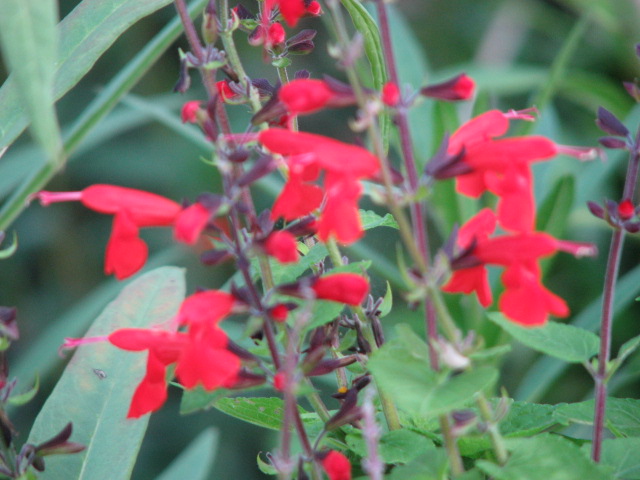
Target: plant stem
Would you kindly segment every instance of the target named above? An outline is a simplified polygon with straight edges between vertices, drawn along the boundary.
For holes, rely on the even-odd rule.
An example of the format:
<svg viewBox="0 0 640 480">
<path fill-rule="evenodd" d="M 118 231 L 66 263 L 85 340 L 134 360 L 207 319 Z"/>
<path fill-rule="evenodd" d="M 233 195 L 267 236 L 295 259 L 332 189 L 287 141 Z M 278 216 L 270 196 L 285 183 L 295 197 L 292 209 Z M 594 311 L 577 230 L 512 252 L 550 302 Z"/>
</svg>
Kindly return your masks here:
<svg viewBox="0 0 640 480">
<path fill-rule="evenodd" d="M 495 454 L 499 464 L 504 465 L 508 459 L 508 454 L 504 444 L 503 436 L 500 433 L 498 424 L 495 421 L 489 404 L 483 392 L 479 392 L 476 402 L 479 408 L 481 417 L 487 426 L 489 435 L 491 439 Z"/>
<path fill-rule="evenodd" d="M 595 462 L 599 462 L 601 457 L 607 397 L 608 368 L 611 352 L 611 341 L 614 310 L 613 306 L 620 261 L 625 234 L 624 229 L 616 229 L 612 236 L 605 274 L 600 334 L 600 350 L 598 358 L 598 367 L 594 375 L 595 389 L 595 399 L 594 426 L 592 444 L 592 458 Z M 639 129 L 629 158 L 622 198 L 630 199 L 634 196 L 636 187 L 640 162 L 640 154 L 638 150 L 640 143 L 640 131 Z"/>
</svg>

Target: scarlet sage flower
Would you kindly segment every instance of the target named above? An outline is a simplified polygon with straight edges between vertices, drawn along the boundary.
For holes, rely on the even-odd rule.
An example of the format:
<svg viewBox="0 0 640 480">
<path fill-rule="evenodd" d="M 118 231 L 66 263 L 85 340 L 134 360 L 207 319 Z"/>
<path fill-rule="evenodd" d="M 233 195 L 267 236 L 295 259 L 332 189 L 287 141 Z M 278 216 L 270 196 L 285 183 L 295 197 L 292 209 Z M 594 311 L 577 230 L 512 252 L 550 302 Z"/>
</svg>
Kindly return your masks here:
<svg viewBox="0 0 640 480">
<path fill-rule="evenodd" d="M 480 303 L 487 308 L 492 302 L 492 296 L 488 281 L 486 265 L 495 265 L 505 267 L 502 277 L 505 290 L 499 302 L 499 308 L 506 316 L 515 322 L 525 326 L 539 326 L 545 324 L 549 314 L 561 317 L 566 316 L 570 313 L 564 300 L 547 290 L 541 283 L 541 272 L 537 261 L 562 250 L 578 257 L 595 255 L 596 251 L 594 245 L 558 240 L 543 232 L 529 232 L 493 237 L 489 237 L 497 225 L 496 215 L 490 209 L 484 209 L 460 229 L 458 243 L 463 250 L 462 254 L 452 262 L 453 274 L 450 280 L 443 288 L 444 292 L 475 293 Z"/>
<path fill-rule="evenodd" d="M 298 261 L 299 257 L 297 244 L 295 236 L 286 231 L 274 231 L 264 240 L 263 245 L 264 251 L 269 255 L 275 258 L 282 263 L 294 263 Z"/>
<path fill-rule="evenodd" d="M 457 76 L 440 83 L 426 86 L 421 89 L 420 93 L 425 96 L 441 100 L 451 101 L 468 100 L 473 96 L 475 89 L 475 82 L 465 74 L 461 74 Z"/>
<path fill-rule="evenodd" d="M 369 291 L 369 284 L 366 278 L 354 273 L 337 273 L 317 278 L 311 287 L 315 293 L 317 299 L 329 300 L 355 306 L 360 305 Z"/>
<path fill-rule="evenodd" d="M 549 139 L 539 136 L 520 137 L 496 140 L 495 138 L 506 133 L 509 127 L 509 118 L 518 117 L 493 110 L 476 117 L 458 129 L 450 138 L 448 152 L 451 156 L 463 151 L 462 162 L 471 168 L 471 172 L 456 176 L 456 188 L 459 193 L 476 198 L 485 192 L 490 191 L 499 197 L 498 210 L 498 220 L 501 226 L 509 231 L 522 232 L 532 231 L 534 227 L 535 205 L 533 197 L 533 182 L 530 163 L 547 160 L 559 153 L 556 145 Z"/>
<path fill-rule="evenodd" d="M 58 202 L 71 201 L 79 201 L 89 209 L 102 213 L 114 215 L 112 232 L 106 248 L 105 263 L 105 274 L 115 274 L 117 279 L 121 280 L 134 274 L 145 264 L 148 254 L 148 247 L 139 236 L 139 229 L 145 227 L 158 227 L 175 225 L 175 236 L 177 240 L 191 244 L 195 242 L 211 216 L 210 212 L 199 204 L 195 204 L 185 209 L 172 200 L 151 193 L 133 189 L 109 185 L 95 185 L 78 192 L 52 192 L 42 191 L 35 195 L 43 206 Z"/>
<path fill-rule="evenodd" d="M 283 217 L 287 220 L 293 220 L 309 214 L 320 207 L 324 197 L 325 207 L 317 223 L 318 235 L 321 240 L 325 241 L 332 236 L 341 243 L 352 243 L 362 236 L 362 229 L 357 210 L 357 204 L 361 191 L 359 179 L 370 178 L 378 172 L 379 162 L 375 156 L 363 148 L 343 143 L 323 136 L 277 129 L 270 129 L 260 132 L 259 137 L 260 142 L 271 151 L 285 156 L 289 171 L 289 178 L 272 209 L 272 219 Z M 321 171 L 325 171 L 324 182 L 324 190 L 313 183 L 319 178 Z"/>
<path fill-rule="evenodd" d="M 317 1 L 305 0 L 266 0 L 265 5 L 266 16 L 269 16 L 273 8 L 278 6 L 282 15 L 289 26 L 294 27 L 301 18 L 306 15 L 318 15 L 322 12 L 320 6 Z"/>
<path fill-rule="evenodd" d="M 108 341 L 118 348 L 129 351 L 148 351 L 146 374 L 138 386 L 131 401 L 128 417 L 135 418 L 159 409 L 167 398 L 167 369 L 169 365 L 176 364 L 175 375 L 185 388 L 192 389 L 199 385 L 209 391 L 222 387 L 231 387 L 236 383 L 241 366 L 240 359 L 227 349 L 228 339 L 224 331 L 217 326 L 220 320 L 230 313 L 235 302 L 233 297 L 225 292 L 213 291 L 204 291 L 192 295 L 184 301 L 172 327 L 186 327 L 185 331 L 174 331 L 128 328 L 117 330 L 107 337 Z"/>
<path fill-rule="evenodd" d="M 320 462 L 324 471 L 327 473 L 329 480 L 351 480 L 351 464 L 345 455 L 335 450 L 331 450 L 322 458 Z"/>
<path fill-rule="evenodd" d="M 278 97 L 292 115 L 308 114 L 326 108 L 342 107 L 355 104 L 355 96 L 350 88 L 336 88 L 340 84 L 336 82 L 335 84 L 322 80 L 312 79 L 298 79 L 290 82 L 282 86 L 278 92 Z"/>
</svg>

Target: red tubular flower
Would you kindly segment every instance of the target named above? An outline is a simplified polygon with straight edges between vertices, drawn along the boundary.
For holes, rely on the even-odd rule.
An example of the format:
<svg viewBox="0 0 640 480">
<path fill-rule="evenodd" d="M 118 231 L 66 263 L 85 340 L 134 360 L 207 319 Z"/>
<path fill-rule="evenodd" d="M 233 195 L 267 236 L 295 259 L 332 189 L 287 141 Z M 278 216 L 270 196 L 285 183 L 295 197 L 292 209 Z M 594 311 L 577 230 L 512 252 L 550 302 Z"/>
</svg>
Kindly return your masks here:
<svg viewBox="0 0 640 480">
<path fill-rule="evenodd" d="M 463 249 L 467 249 L 460 260 L 460 266 L 454 272 L 450 280 L 442 289 L 447 292 L 476 293 L 481 304 L 486 307 L 492 303 L 492 297 L 488 282 L 486 265 L 496 265 L 506 267 L 501 279 L 506 289 L 499 302 L 499 309 L 510 319 L 525 326 L 537 326 L 545 324 L 549 314 L 561 317 L 568 315 L 569 311 L 563 300 L 547 290 L 541 283 L 541 274 L 538 264 L 539 259 L 563 250 L 576 256 L 594 255 L 596 251 L 593 245 L 558 240 L 545 233 L 537 232 L 520 233 L 489 238 L 496 224 L 496 215 L 488 209 L 484 209 L 461 228 L 458 243 Z M 452 265 L 456 269 L 456 259 Z"/>
<path fill-rule="evenodd" d="M 383 86 L 382 93 L 382 100 L 385 105 L 393 107 L 397 105 L 400 99 L 400 90 L 396 84 L 392 82 L 388 82 Z"/>
<path fill-rule="evenodd" d="M 156 227 L 176 225 L 175 236 L 178 241 L 191 244 L 195 243 L 210 219 L 211 213 L 199 204 L 184 209 L 177 203 L 164 197 L 147 192 L 123 187 L 108 185 L 94 185 L 78 192 L 53 192 L 41 191 L 36 196 L 44 207 L 54 202 L 79 201 L 88 208 L 101 213 L 114 215 L 112 232 L 106 248 L 105 263 L 105 273 L 115 275 L 119 281 L 136 273 L 145 264 L 148 254 L 148 248 L 139 236 L 139 229 L 145 227 Z"/>
<path fill-rule="evenodd" d="M 220 97 L 226 102 L 231 102 L 238 101 L 242 96 L 235 92 L 230 86 L 228 80 L 221 80 L 216 83 L 216 88 Z"/>
<path fill-rule="evenodd" d="M 270 129 L 259 133 L 259 139 L 270 151 L 286 156 L 290 172 L 290 176 L 281 194 L 276 200 L 272 212 L 272 218 L 276 219 L 281 216 L 289 221 L 307 215 L 320 206 L 323 196 L 323 189 L 311 183 L 318 178 L 321 170 L 325 171 L 326 206 L 318 223 L 318 234 L 321 241 L 333 236 L 341 243 L 350 243 L 358 239 L 362 234 L 362 229 L 357 212 L 357 202 L 361 191 L 358 180 L 371 177 L 376 174 L 379 168 L 378 159 L 365 149 L 318 135 L 275 129 Z"/>
<path fill-rule="evenodd" d="M 429 97 L 441 100 L 451 101 L 468 100 L 473 96 L 475 89 L 475 82 L 464 73 L 459 75 L 441 83 L 427 86 L 420 90 L 421 94 Z"/>
<path fill-rule="evenodd" d="M 456 177 L 456 188 L 458 192 L 476 198 L 486 191 L 490 191 L 499 197 L 498 212 L 498 220 L 501 226 L 509 231 L 522 232 L 532 231 L 534 227 L 535 207 L 533 196 L 533 183 L 530 163 L 547 160 L 557 154 L 557 146 L 545 137 L 535 136 L 494 140 L 498 136 L 503 135 L 509 127 L 509 116 L 495 109 L 477 117 L 468 122 L 452 135 L 448 149 L 448 154 L 455 154 L 464 149 L 462 160 L 472 171 Z"/>
<path fill-rule="evenodd" d="M 327 473 L 329 480 L 351 480 L 351 464 L 345 455 L 335 450 L 331 450 L 320 462 L 324 471 Z"/>
<path fill-rule="evenodd" d="M 200 109 L 201 103 L 200 101 L 189 101 L 184 104 L 181 110 L 181 118 L 183 123 L 197 123 L 197 114 Z"/>
<path fill-rule="evenodd" d="M 222 387 L 232 387 L 237 381 L 241 366 L 240 358 L 227 349 L 228 339 L 224 331 L 217 326 L 218 322 L 232 311 L 235 300 L 232 296 L 224 292 L 211 290 L 197 293 L 187 298 L 183 303 L 173 327 L 186 326 L 186 331 L 182 332 L 148 329 L 127 328 L 118 330 L 109 335 L 108 341 L 118 348 L 130 351 L 141 351 L 148 350 L 147 371 L 132 397 L 128 418 L 136 418 L 160 408 L 167 398 L 167 369 L 169 365 L 176 364 L 175 374 L 184 387 L 190 389 L 200 385 L 207 390 L 212 390 Z"/>
<path fill-rule="evenodd" d="M 282 263 L 294 263 L 298 261 L 299 257 L 297 244 L 295 236 L 286 231 L 274 231 L 264 240 L 263 247 L 267 254 L 275 258 Z"/>
<path fill-rule="evenodd" d="M 278 93 L 278 97 L 285 105 L 290 113 L 294 115 L 307 114 L 326 108 L 340 107 L 355 104 L 355 97 L 352 91 L 346 89 L 339 91 L 331 88 L 331 84 L 323 80 L 311 79 L 298 79 L 290 82 L 281 87 Z"/>
<path fill-rule="evenodd" d="M 365 298 L 369 291 L 369 284 L 366 278 L 354 273 L 337 273 L 317 278 L 311 288 L 313 289 L 318 299 L 328 300 L 355 306 L 360 305 Z"/>
</svg>

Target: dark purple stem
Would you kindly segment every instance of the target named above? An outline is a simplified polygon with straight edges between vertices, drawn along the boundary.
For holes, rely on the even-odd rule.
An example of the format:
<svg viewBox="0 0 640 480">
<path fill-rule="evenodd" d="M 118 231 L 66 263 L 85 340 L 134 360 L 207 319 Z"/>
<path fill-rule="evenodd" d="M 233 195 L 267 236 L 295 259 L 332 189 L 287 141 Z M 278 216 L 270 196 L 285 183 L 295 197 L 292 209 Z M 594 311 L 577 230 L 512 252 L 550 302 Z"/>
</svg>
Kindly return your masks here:
<svg viewBox="0 0 640 480">
<path fill-rule="evenodd" d="M 595 387 L 595 401 L 594 424 L 592 447 L 592 458 L 595 462 L 599 462 L 601 457 L 606 408 L 608 373 L 608 364 L 610 360 L 613 317 L 614 312 L 613 305 L 621 255 L 625 234 L 624 229 L 618 229 L 613 232 L 605 276 L 600 335 L 600 350 L 598 360 L 598 368 L 594 375 Z M 635 192 L 640 162 L 640 156 L 638 150 L 640 142 L 640 129 L 636 136 L 633 149 L 630 156 L 623 193 L 623 199 L 631 199 Z"/>
<path fill-rule="evenodd" d="M 184 0 L 174 0 L 174 4 L 180 18 L 192 53 L 194 54 L 201 64 L 205 64 L 205 58 L 206 54 L 200 40 L 194 24 L 189 14 L 188 9 Z M 215 78 L 215 71 L 203 68 L 199 68 L 203 83 L 210 99 L 218 97 Z M 216 110 L 216 119 L 223 133 L 230 134 L 231 130 L 227 114 L 223 104 L 217 101 Z"/>
<path fill-rule="evenodd" d="M 415 194 L 419 185 L 419 179 L 413 148 L 408 118 L 408 109 L 401 105 L 397 110 L 395 118 L 398 129 L 410 193 Z M 383 50 L 390 81 L 399 86 L 399 78 L 392 45 L 391 35 L 387 11 L 384 0 L 376 0 Z M 429 267 L 430 260 L 429 245 L 427 233 L 427 225 L 423 205 L 418 201 L 413 201 L 410 206 L 414 236 L 416 244 L 423 258 L 425 266 Z M 437 371 L 438 367 L 437 353 L 432 344 L 437 335 L 437 320 L 435 310 L 430 299 L 425 300 L 425 324 L 429 349 L 429 355 L 432 367 Z"/>
</svg>

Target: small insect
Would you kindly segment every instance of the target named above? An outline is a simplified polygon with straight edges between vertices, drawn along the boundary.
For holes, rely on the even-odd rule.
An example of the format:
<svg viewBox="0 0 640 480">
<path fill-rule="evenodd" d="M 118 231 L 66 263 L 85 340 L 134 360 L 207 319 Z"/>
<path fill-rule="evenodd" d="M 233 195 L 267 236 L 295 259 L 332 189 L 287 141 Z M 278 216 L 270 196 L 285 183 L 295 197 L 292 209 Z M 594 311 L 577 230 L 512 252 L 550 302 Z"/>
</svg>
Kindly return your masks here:
<svg viewBox="0 0 640 480">
<path fill-rule="evenodd" d="M 96 376 L 101 380 L 107 377 L 107 373 L 100 369 L 94 368 L 93 371 Z"/>
</svg>

